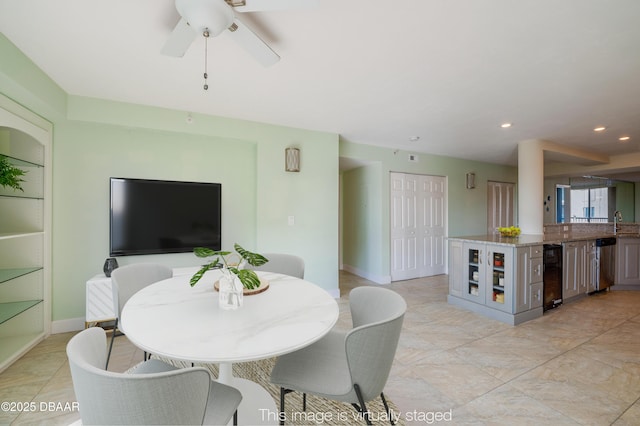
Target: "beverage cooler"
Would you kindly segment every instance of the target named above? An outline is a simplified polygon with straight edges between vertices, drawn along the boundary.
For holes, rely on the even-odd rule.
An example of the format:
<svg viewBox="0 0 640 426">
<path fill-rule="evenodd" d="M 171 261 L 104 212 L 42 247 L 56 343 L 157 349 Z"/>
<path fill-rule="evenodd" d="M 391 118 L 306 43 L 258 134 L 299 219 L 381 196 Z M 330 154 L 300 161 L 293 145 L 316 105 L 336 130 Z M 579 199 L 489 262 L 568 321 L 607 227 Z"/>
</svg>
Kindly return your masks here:
<svg viewBox="0 0 640 426">
<path fill-rule="evenodd" d="M 562 245 L 555 244 L 544 245 L 544 258 L 543 293 L 544 294 L 543 307 L 544 311 L 554 308 L 562 304 L 562 276 L 563 254 Z"/>
</svg>

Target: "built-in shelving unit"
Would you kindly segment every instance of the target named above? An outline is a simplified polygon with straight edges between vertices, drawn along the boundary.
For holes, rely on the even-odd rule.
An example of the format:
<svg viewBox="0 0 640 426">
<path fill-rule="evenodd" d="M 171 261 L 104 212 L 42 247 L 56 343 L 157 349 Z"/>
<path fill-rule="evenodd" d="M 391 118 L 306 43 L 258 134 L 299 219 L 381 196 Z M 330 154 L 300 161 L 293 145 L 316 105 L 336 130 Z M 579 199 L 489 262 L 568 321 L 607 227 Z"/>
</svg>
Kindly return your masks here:
<svg viewBox="0 0 640 426">
<path fill-rule="evenodd" d="M 0 96 L 0 156 L 8 159 L 11 164 L 25 171 L 22 184 L 22 191 L 0 186 L 0 274 L 0 372 L 50 333 L 50 236 L 50 162 L 51 126 L 48 122 L 4 97 Z"/>
</svg>

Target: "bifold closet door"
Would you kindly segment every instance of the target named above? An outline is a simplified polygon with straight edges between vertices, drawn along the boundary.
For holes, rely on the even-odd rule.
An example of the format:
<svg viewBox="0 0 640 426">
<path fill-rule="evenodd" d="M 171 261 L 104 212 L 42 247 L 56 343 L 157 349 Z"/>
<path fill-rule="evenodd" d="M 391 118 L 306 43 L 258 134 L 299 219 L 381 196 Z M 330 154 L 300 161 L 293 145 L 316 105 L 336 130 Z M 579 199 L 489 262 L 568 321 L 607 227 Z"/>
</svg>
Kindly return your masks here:
<svg viewBox="0 0 640 426">
<path fill-rule="evenodd" d="M 441 176 L 420 175 L 391 172 L 390 177 L 391 194 L 390 198 L 391 258 L 391 280 L 396 281 L 441 274 L 446 272 L 446 246 L 445 242 L 446 232 L 446 178 Z"/>
</svg>

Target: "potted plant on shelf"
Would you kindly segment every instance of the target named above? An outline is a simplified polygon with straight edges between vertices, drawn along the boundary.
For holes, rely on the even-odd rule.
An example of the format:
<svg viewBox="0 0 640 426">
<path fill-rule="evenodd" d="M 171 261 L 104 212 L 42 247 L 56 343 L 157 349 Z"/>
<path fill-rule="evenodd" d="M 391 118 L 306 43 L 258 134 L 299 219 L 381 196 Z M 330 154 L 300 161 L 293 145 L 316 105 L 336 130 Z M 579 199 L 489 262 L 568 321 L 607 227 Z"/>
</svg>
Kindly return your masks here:
<svg viewBox="0 0 640 426">
<path fill-rule="evenodd" d="M 228 262 L 229 256 L 234 253 L 230 251 L 216 251 L 208 248 L 198 247 L 194 249 L 194 254 L 200 258 L 204 258 L 215 257 L 212 261 L 205 265 L 192 276 L 189 285 L 194 286 L 208 270 L 222 268 L 224 274 L 233 274 L 239 279 L 244 288 L 251 290 L 259 288 L 261 282 L 254 270 L 247 269 L 243 269 L 244 264 L 247 263 L 253 266 L 261 266 L 268 262 L 268 259 L 258 253 L 254 253 L 246 250 L 236 243 L 234 246 L 235 251 L 241 259 L 237 264 Z"/>
<path fill-rule="evenodd" d="M 0 155 L 0 186 L 12 188 L 16 190 L 24 191 L 23 190 L 20 183 L 25 181 L 21 177 L 25 175 L 26 172 L 12 165 L 9 161 L 6 156 Z"/>
</svg>

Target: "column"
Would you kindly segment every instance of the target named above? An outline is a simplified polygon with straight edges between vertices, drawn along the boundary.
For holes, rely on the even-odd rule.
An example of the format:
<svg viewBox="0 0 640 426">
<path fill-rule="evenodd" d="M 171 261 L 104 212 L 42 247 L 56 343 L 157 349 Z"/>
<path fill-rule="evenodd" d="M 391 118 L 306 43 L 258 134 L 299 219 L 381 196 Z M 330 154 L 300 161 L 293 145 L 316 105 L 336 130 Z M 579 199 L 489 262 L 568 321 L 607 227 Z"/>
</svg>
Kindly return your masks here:
<svg viewBox="0 0 640 426">
<path fill-rule="evenodd" d="M 518 213 L 519 219 L 518 224 L 521 229 L 521 234 L 543 234 L 543 224 L 544 220 L 543 216 L 544 184 L 544 151 L 543 149 L 544 141 L 538 140 L 526 140 L 518 143 Z"/>
</svg>

